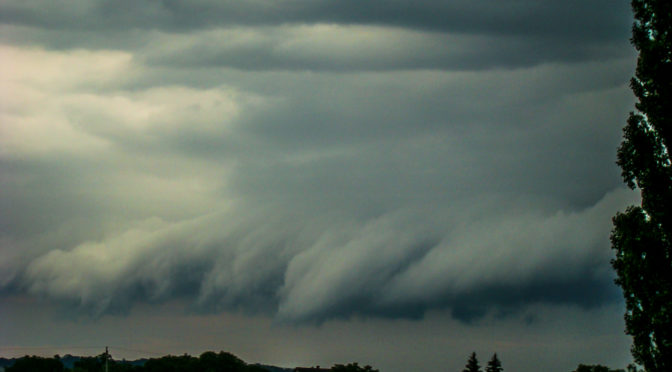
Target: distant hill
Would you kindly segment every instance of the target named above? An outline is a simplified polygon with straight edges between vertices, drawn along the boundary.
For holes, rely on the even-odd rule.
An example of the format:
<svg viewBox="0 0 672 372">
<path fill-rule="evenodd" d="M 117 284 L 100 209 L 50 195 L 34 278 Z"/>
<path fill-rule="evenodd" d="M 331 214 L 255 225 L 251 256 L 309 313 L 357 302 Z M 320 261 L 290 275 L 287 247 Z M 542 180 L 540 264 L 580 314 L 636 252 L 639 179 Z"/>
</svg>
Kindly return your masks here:
<svg viewBox="0 0 672 372">
<path fill-rule="evenodd" d="M 77 361 L 81 360 L 83 358 L 80 356 L 75 356 L 67 354 L 59 358 L 61 362 L 66 369 L 72 369 Z M 141 359 L 126 361 L 128 360 L 124 360 L 116 361 L 117 363 L 138 366 L 143 366 L 147 362 L 148 358 L 141 358 Z M 0 357 L 0 368 L 4 368 L 12 366 L 18 358 L 8 358 Z"/>
<path fill-rule="evenodd" d="M 119 361 L 120 360 L 116 360 L 117 363 L 130 365 L 137 366 L 144 366 L 144 364 L 150 359 L 146 358 L 140 358 L 142 359 L 132 360 L 124 360 L 126 359 Z"/>
<path fill-rule="evenodd" d="M 307 367 L 288 368 L 262 364 L 258 363 L 248 364 L 231 353 L 221 351 L 217 353 L 209 351 L 202 354 L 198 357 L 193 357 L 186 354 L 179 356 L 167 355 L 159 358 L 130 360 L 119 360 L 111 359 L 109 364 L 110 370 L 123 371 L 133 370 L 137 371 L 192 370 L 222 370 L 244 372 L 257 372 L 261 371 L 274 372 L 326 372 L 330 371 L 357 372 L 379 372 L 369 366 L 362 368 L 356 363 L 345 365 L 338 364 L 331 368 Z M 8 358 L 0 357 L 0 372 L 4 372 L 8 368 L 16 365 L 21 371 L 41 372 L 50 371 L 57 367 L 60 362 L 66 371 L 72 371 L 75 365 L 80 369 L 87 371 L 99 371 L 104 359 L 104 355 L 94 356 L 74 356 L 70 354 L 62 356 L 57 355 L 53 357 L 28 356 L 17 358 Z"/>
<path fill-rule="evenodd" d="M 254 366 L 258 366 L 270 372 L 292 372 L 295 370 L 292 368 L 285 368 L 274 366 L 255 363 Z"/>
<path fill-rule="evenodd" d="M 65 368 L 73 368 L 75 362 L 80 360 L 82 358 L 77 356 L 73 356 L 68 354 L 60 358 L 61 362 Z M 8 358 L 0 357 L 0 367 L 5 368 L 12 366 L 16 361 L 16 360 L 21 358 Z"/>
<path fill-rule="evenodd" d="M 75 356 L 67 354 L 59 358 L 61 362 L 66 369 L 72 369 L 77 361 L 79 361 L 83 358 L 80 356 Z M 294 368 L 286 368 L 269 365 L 265 365 L 256 363 L 254 365 L 262 368 L 270 372 L 293 372 Z M 116 363 L 137 366 L 143 366 L 149 359 L 145 358 L 141 358 L 136 360 L 115 360 Z M 0 357 L 0 372 L 3 372 L 5 368 L 12 366 L 18 358 L 8 358 Z"/>
</svg>

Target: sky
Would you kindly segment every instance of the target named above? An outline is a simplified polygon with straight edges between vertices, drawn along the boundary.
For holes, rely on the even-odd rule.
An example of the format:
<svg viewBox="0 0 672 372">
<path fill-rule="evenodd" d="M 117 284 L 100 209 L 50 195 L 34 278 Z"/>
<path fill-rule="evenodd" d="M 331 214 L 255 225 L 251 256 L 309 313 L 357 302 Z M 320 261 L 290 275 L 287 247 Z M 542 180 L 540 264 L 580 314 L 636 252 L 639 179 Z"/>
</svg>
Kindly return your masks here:
<svg viewBox="0 0 672 372">
<path fill-rule="evenodd" d="M 473 350 L 483 365 L 496 351 L 506 371 L 571 371 L 580 363 L 624 368 L 631 360 L 623 321 L 624 303 L 609 263 L 611 216 L 639 200 L 623 183 L 614 159 L 625 120 L 635 101 L 628 85 L 637 57 L 628 40 L 632 19 L 627 1 L 599 0 L 571 1 L 251 0 L 247 1 L 183 0 L 1 0 L 0 11 L 0 355 L 100 354 L 107 344 L 116 359 L 227 350 L 250 362 L 290 366 L 360 362 L 387 372 L 461 370 Z"/>
</svg>

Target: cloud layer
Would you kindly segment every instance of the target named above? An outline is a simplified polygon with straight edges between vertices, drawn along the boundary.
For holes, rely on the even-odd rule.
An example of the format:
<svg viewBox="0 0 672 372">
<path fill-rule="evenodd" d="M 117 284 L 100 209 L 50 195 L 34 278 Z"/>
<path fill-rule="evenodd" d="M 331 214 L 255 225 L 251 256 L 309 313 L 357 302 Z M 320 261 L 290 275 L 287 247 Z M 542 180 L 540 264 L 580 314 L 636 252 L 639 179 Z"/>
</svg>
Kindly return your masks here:
<svg viewBox="0 0 672 372">
<path fill-rule="evenodd" d="M 492 311 L 504 315 L 536 303 L 592 307 L 620 301 L 609 266 L 610 217 L 636 198 L 621 187 L 614 159 L 621 123 L 633 101 L 626 87 L 633 65 L 627 41 L 628 10 L 608 2 L 517 2 L 510 4 L 410 2 L 396 1 L 361 7 L 359 3 L 322 1 L 250 2 L 129 2 L 125 5 L 72 1 L 67 6 L 9 1 L 0 5 L 2 35 L 0 83 L 0 287 L 3 294 L 27 294 L 74 306 L 95 315 L 129 310 L 136 304 L 186 299 L 196 311 L 237 311 L 269 315 L 280 321 L 317 321 L 354 316 L 417 318 L 434 309 L 449 309 L 457 319 L 470 321 Z"/>
</svg>

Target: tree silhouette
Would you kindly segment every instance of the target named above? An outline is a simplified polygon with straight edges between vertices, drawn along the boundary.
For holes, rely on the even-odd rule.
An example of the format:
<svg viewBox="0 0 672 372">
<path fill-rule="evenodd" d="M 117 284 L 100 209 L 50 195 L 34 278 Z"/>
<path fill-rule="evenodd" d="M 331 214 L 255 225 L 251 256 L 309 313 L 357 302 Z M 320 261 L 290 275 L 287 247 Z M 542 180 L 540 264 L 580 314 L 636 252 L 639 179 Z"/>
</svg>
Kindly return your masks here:
<svg viewBox="0 0 672 372">
<path fill-rule="evenodd" d="M 602 365 L 586 365 L 580 364 L 574 372 L 626 372 L 622 369 L 618 369 L 614 370 Z"/>
<path fill-rule="evenodd" d="M 475 351 L 474 353 L 473 351 L 467 363 L 463 372 L 481 372 L 481 369 L 478 363 L 478 362 Z"/>
<path fill-rule="evenodd" d="M 503 370 L 501 363 L 501 362 L 498 358 L 496 352 L 492 357 L 490 361 L 488 363 L 485 371 L 488 372 L 502 372 Z"/>
<path fill-rule="evenodd" d="M 346 365 L 338 364 L 334 365 L 330 370 L 333 372 L 378 372 L 378 370 L 368 365 L 367 365 L 363 367 L 359 366 L 358 363 L 354 362 L 356 363 L 351 363 Z"/>
<path fill-rule="evenodd" d="M 46 358 L 35 356 L 26 356 L 16 360 L 12 366 L 6 368 L 6 372 L 60 372 L 64 371 L 64 367 L 60 360 L 56 358 Z"/>
<path fill-rule="evenodd" d="M 94 357 L 83 357 L 79 360 L 74 363 L 73 372 L 98 372 L 103 371 L 104 362 L 104 354 Z"/>
<path fill-rule="evenodd" d="M 201 370 L 198 359 L 189 355 L 175 356 L 168 355 L 163 357 L 149 360 L 143 366 L 142 370 L 148 372 L 196 372 Z"/>
<path fill-rule="evenodd" d="M 626 333 L 633 336 L 632 356 L 647 372 L 672 371 L 672 161 L 671 155 L 672 144 L 672 0 L 632 0 L 635 22 L 633 26 L 631 42 L 639 52 L 635 76 L 631 81 L 631 87 L 638 100 L 636 104 L 637 113 L 631 112 L 624 130 L 624 139 L 618 151 L 618 161 L 624 180 L 631 189 L 639 188 L 642 196 L 641 206 L 630 206 L 626 211 L 615 215 L 611 241 L 617 257 L 611 262 L 617 274 L 616 283 L 622 288 L 626 303 Z"/>
</svg>

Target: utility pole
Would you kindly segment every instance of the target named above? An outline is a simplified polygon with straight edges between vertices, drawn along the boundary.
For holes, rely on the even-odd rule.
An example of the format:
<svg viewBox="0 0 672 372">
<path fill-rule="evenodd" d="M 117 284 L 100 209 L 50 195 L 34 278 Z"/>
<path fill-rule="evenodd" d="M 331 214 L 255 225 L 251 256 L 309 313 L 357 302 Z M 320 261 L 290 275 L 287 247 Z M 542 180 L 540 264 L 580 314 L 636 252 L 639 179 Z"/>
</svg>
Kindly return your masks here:
<svg viewBox="0 0 672 372">
<path fill-rule="evenodd" d="M 105 372 L 109 372 L 108 368 L 108 364 L 109 356 L 108 348 L 106 345 L 105 356 Z"/>
</svg>

